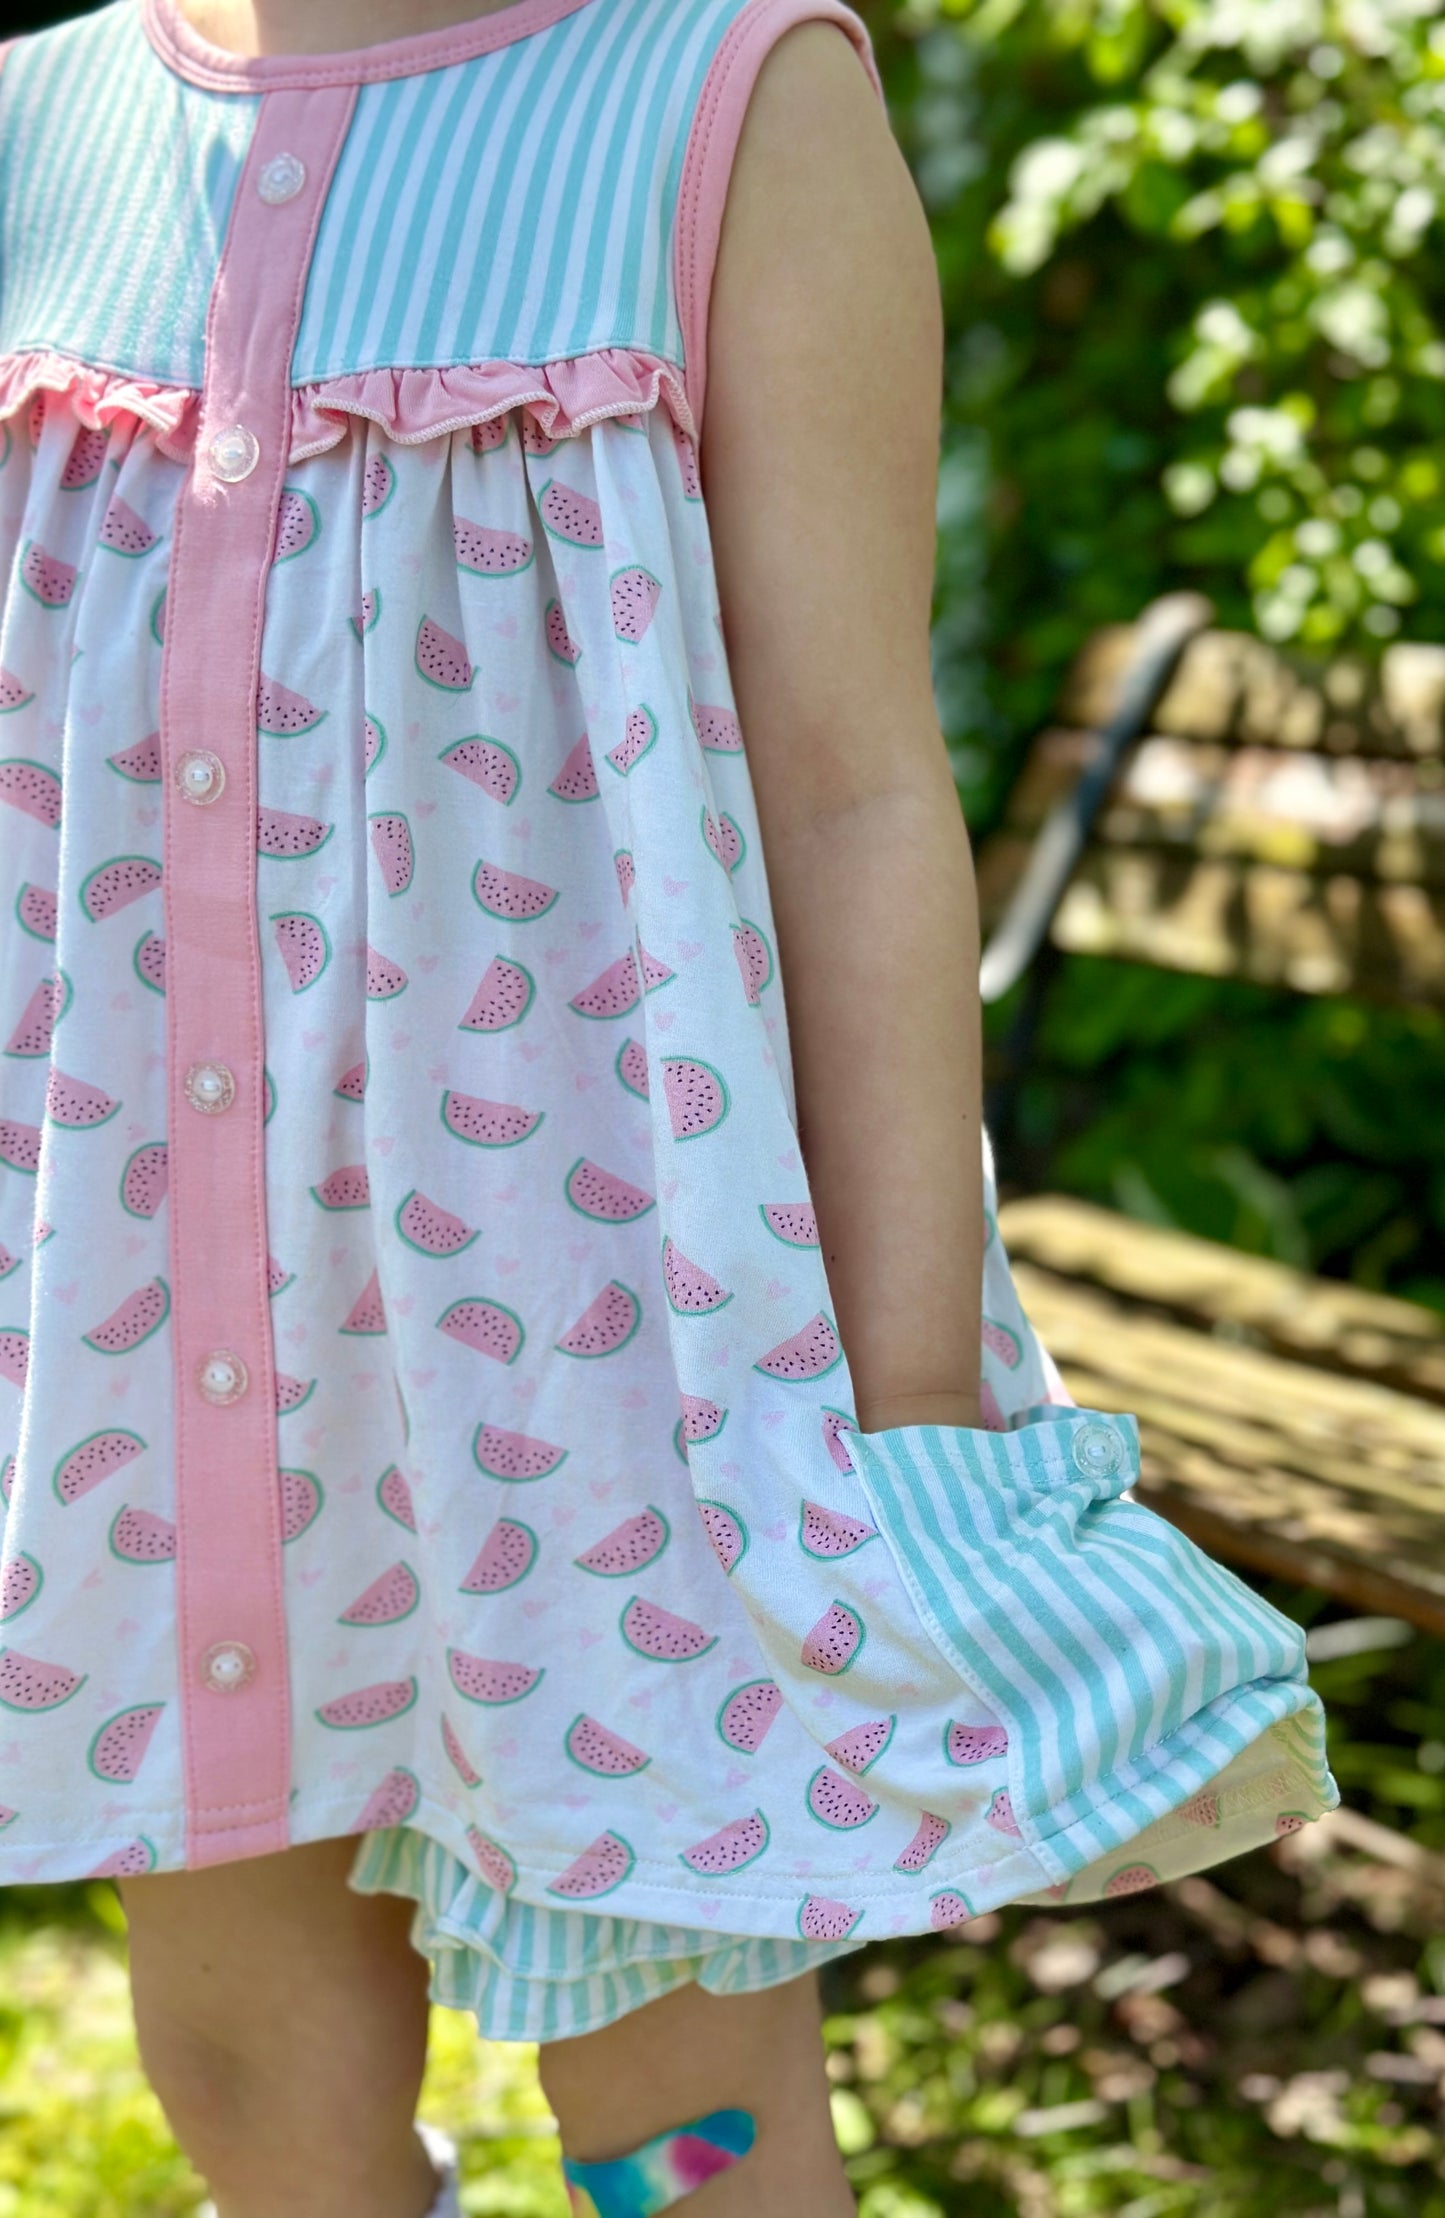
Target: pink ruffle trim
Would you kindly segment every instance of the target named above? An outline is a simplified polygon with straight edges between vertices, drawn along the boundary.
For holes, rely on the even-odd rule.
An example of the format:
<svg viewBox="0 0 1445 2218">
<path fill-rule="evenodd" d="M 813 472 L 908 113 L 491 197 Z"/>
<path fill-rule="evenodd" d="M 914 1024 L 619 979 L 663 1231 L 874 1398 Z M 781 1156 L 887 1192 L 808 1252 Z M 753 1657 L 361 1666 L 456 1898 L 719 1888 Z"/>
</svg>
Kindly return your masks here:
<svg viewBox="0 0 1445 2218">
<path fill-rule="evenodd" d="M 377 369 L 299 387 L 293 392 L 289 461 L 323 453 L 343 440 L 348 418 L 368 419 L 401 444 L 444 437 L 522 407 L 547 439 L 565 439 L 606 418 L 640 415 L 664 404 L 681 432 L 697 436 L 680 371 L 665 360 L 629 350 L 609 349 L 535 366 L 502 362 L 442 369 Z M 185 461 L 194 442 L 199 395 L 186 388 L 158 384 L 103 370 L 50 352 L 0 356 L 0 420 L 26 407 L 39 393 L 65 394 L 86 428 L 99 428 L 128 413 L 153 427 L 163 453 Z"/>
<path fill-rule="evenodd" d="M 196 394 L 188 388 L 160 384 L 101 369 L 52 352 L 36 351 L 0 357 L 0 420 L 25 408 L 38 397 L 52 393 L 66 396 L 83 426 L 89 429 L 101 429 L 127 414 L 148 423 L 156 432 L 161 450 L 176 459 L 185 459 L 193 442 Z"/>
<path fill-rule="evenodd" d="M 291 461 L 334 447 L 344 435 L 345 417 L 368 418 L 400 443 L 421 443 L 523 408 L 544 436 L 555 440 L 570 436 L 605 418 L 645 413 L 664 403 L 680 429 L 695 437 L 694 423 L 679 371 L 664 360 L 628 350 L 610 349 L 533 366 L 501 362 L 442 369 L 377 369 L 297 388 L 293 395 Z"/>
</svg>

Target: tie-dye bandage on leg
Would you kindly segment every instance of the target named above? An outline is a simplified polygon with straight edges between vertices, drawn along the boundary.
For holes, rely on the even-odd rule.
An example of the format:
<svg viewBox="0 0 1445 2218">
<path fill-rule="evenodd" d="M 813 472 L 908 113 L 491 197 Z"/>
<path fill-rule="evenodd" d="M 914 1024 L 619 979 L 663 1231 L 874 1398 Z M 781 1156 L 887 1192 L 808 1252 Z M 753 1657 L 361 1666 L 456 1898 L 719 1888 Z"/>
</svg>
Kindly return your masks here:
<svg viewBox="0 0 1445 2218">
<path fill-rule="evenodd" d="M 757 2135 L 753 2115 L 741 2109 L 722 2109 L 655 2137 L 625 2157 L 606 2162 L 582 2163 L 564 2159 L 564 2172 L 572 2202 L 573 2218 L 649 2218 L 670 2208 L 715 2175 L 731 2168 L 749 2152 Z"/>
</svg>

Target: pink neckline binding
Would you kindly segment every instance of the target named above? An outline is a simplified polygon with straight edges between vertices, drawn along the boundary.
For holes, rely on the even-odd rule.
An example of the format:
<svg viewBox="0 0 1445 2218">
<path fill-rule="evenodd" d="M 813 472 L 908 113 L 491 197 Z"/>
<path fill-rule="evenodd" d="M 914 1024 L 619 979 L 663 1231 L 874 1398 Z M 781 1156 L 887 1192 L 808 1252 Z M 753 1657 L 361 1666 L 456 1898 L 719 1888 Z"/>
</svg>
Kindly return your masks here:
<svg viewBox="0 0 1445 2218">
<path fill-rule="evenodd" d="M 216 46 L 189 25 L 176 0 L 141 0 L 142 23 L 152 47 L 174 73 L 205 89 L 222 92 L 299 90 L 382 81 L 434 70 L 471 59 L 536 33 L 588 4 L 590 0 L 514 0 L 492 13 L 435 31 L 414 34 L 369 47 L 333 53 L 247 57 Z"/>
</svg>

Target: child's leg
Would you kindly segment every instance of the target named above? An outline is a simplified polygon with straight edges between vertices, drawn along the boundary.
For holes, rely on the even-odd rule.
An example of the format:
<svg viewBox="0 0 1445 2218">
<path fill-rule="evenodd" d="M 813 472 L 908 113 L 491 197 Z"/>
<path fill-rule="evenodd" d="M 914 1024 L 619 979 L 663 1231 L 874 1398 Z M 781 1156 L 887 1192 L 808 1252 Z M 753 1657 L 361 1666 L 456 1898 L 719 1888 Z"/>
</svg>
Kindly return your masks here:
<svg viewBox="0 0 1445 2218">
<path fill-rule="evenodd" d="M 358 1844 L 339 1839 L 209 1869 L 128 1880 L 120 1888 L 129 1925 L 132 1989 L 142 2060 L 179 2141 L 211 2187 L 221 2218 L 424 2218 L 436 2191 L 435 2177 L 412 2126 L 425 2059 L 428 1966 L 407 1941 L 413 1905 L 392 1896 L 359 1896 L 345 1884 Z"/>
<path fill-rule="evenodd" d="M 722 2109 L 744 2109 L 756 2120 L 757 2141 L 748 2155 L 695 2190 L 680 2206 L 678 2218 L 852 2218 L 855 2205 L 838 2157 L 829 2111 L 815 1981 L 806 1978 L 750 1995 L 718 1999 L 691 1985 L 647 2005 L 600 2032 L 544 2045 L 540 2058 L 543 2087 L 560 2124 L 565 2156 L 584 2164 L 624 2157 L 654 2137 Z"/>
</svg>

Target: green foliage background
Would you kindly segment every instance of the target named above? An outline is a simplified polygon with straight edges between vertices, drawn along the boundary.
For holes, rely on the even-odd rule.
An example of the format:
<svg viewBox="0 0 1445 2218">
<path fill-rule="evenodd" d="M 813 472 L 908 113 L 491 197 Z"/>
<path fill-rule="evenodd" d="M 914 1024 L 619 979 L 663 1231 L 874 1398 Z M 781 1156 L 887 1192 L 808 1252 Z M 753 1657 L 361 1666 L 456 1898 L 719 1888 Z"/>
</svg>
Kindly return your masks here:
<svg viewBox="0 0 1445 2218">
<path fill-rule="evenodd" d="M 1441 118 L 1445 31 L 1431 0 L 863 0 L 898 131 L 929 210 L 942 278 L 948 333 L 936 647 L 937 692 L 970 825 L 986 834 L 1030 733 L 1045 720 L 1066 664 L 1089 631 L 1180 585 L 1209 593 L 1223 623 L 1312 650 L 1377 653 L 1392 639 L 1442 636 Z M 1443 1195 L 1438 1163 L 1440 1029 L 1436 1020 L 1075 959 L 1065 964 L 1024 1097 L 1019 1160 L 1002 1166 L 1292 1262 L 1440 1302 Z"/>
</svg>

